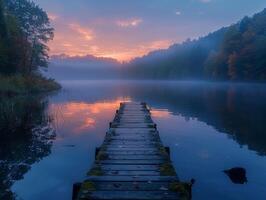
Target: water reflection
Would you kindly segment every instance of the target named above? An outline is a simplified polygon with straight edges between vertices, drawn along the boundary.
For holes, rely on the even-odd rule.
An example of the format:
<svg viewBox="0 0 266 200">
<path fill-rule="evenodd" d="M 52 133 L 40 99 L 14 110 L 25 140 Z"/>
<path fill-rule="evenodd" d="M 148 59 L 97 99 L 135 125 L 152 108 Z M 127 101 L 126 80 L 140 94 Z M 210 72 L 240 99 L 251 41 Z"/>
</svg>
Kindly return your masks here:
<svg viewBox="0 0 266 200">
<path fill-rule="evenodd" d="M 30 170 L 32 164 L 40 161 L 44 157 L 48 156 L 51 152 L 52 140 L 55 136 L 55 133 L 50 126 L 51 118 L 45 113 L 45 109 L 47 106 L 47 101 L 42 97 L 17 97 L 11 98 L 1 97 L 0 100 L 0 174 L 0 199 L 13 199 L 15 196 L 10 189 L 13 183 L 18 180 L 23 179 L 24 174 Z"/>
<path fill-rule="evenodd" d="M 142 86 L 130 86 L 130 95 L 135 99 L 149 102 L 154 107 L 163 109 L 167 108 L 172 113 L 176 115 L 180 115 L 188 119 L 197 119 L 206 123 L 216 128 L 219 132 L 223 132 L 235 140 L 241 145 L 248 145 L 249 149 L 253 150 L 262 155 L 266 155 L 266 136 L 265 132 L 266 120 L 266 85 L 246 84 L 228 84 L 206 83 L 182 82 L 174 84 L 156 83 L 149 83 Z M 161 110 L 160 114 L 167 114 L 167 112 L 162 112 Z"/>
<path fill-rule="evenodd" d="M 72 102 L 72 101 L 65 103 L 54 103 L 49 106 L 49 111 L 55 120 L 54 124 L 56 125 L 57 129 L 63 128 L 68 130 L 67 132 L 71 134 L 76 134 L 85 133 L 87 131 L 96 127 L 96 123 L 100 123 L 102 118 L 106 116 L 114 115 L 114 111 L 119 107 L 120 102 L 127 101 L 131 100 L 127 98 L 118 98 L 117 100 L 109 101 L 105 101 L 93 103 L 79 102 Z M 59 135 L 57 139 L 60 139 Z"/>
<path fill-rule="evenodd" d="M 167 118 L 171 117 L 171 113 L 166 109 L 157 109 L 153 110 L 152 108 L 151 112 L 152 116 L 159 118 Z"/>
<path fill-rule="evenodd" d="M 266 88 L 265 84 L 242 84 L 194 82 L 169 82 L 159 81 L 155 82 L 149 81 L 88 81 L 76 81 L 72 82 L 66 82 L 65 86 L 71 90 L 71 94 L 75 101 L 82 101 L 85 99 L 94 102 L 106 100 L 111 101 L 118 98 L 129 98 L 135 101 L 145 101 L 155 108 L 162 109 L 160 112 L 161 115 L 163 110 L 166 116 L 168 111 L 173 114 L 182 116 L 188 119 L 197 119 L 206 123 L 216 128 L 219 132 L 223 132 L 235 140 L 241 145 L 247 145 L 251 149 L 262 155 L 266 155 L 266 136 L 265 131 L 266 117 Z M 62 94 L 62 100 L 67 94 Z"/>
<path fill-rule="evenodd" d="M 48 115 L 52 117 L 57 136 L 52 148 L 52 153 L 30 170 L 24 180 L 16 183 L 12 188 L 22 199 L 32 200 L 57 199 L 71 199 L 72 184 L 83 179 L 88 169 L 94 161 L 94 155 L 95 147 L 101 145 L 109 123 L 113 119 L 114 113 L 121 101 L 145 101 L 153 108 L 152 114 L 161 134 L 164 144 L 171 147 L 171 155 L 179 176 L 183 179 L 189 180 L 193 178 L 197 178 L 193 199 L 249 199 L 254 196 L 258 199 L 265 199 L 266 174 L 265 170 L 266 164 L 266 136 L 265 132 L 266 124 L 266 85 L 245 84 L 206 83 L 202 82 L 178 82 L 92 81 L 63 82 L 64 87 L 63 91 L 50 99 L 47 111 Z M 230 169 L 237 166 L 244 167 L 247 171 L 248 184 L 240 185 L 233 185 L 228 177 L 223 173 L 223 169 Z M 42 183 L 35 184 L 35 179 L 43 179 Z M 27 190 L 32 187 L 32 191 Z M 244 188 L 246 192 L 241 192 Z"/>
</svg>

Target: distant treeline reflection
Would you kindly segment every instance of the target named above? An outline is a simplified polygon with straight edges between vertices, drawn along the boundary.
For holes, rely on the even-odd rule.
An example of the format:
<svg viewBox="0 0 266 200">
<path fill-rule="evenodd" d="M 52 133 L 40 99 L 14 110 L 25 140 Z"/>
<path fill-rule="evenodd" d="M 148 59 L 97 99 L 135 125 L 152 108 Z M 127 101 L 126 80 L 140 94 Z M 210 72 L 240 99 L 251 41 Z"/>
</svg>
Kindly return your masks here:
<svg viewBox="0 0 266 200">
<path fill-rule="evenodd" d="M 173 84 L 170 86 L 164 86 L 160 83 L 153 85 L 151 91 L 150 86 L 131 86 L 130 90 L 137 99 L 148 102 L 157 108 L 165 108 L 177 115 L 181 115 L 188 118 L 195 118 L 212 126 L 219 131 L 227 134 L 241 145 L 247 145 L 249 149 L 253 150 L 262 155 L 266 155 L 266 120 L 265 116 L 266 112 L 266 106 L 265 102 L 266 98 L 266 90 L 264 85 L 242 84 L 236 84 L 202 83 L 196 83 Z"/>
</svg>

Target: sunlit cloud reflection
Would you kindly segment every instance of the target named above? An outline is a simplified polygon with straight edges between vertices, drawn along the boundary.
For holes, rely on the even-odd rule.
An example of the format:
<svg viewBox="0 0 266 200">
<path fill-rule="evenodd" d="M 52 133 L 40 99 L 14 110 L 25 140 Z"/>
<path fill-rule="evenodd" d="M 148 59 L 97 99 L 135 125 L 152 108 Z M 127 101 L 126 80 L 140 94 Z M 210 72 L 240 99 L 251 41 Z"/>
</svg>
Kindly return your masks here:
<svg viewBox="0 0 266 200">
<path fill-rule="evenodd" d="M 166 109 L 155 109 L 153 110 L 152 108 L 151 112 L 152 116 L 158 118 L 168 118 L 172 116 L 171 112 L 170 112 Z"/>
<path fill-rule="evenodd" d="M 55 103 L 50 105 L 49 110 L 54 119 L 54 125 L 57 130 L 59 134 L 58 139 L 60 139 L 60 132 L 67 132 L 70 134 L 83 134 L 90 130 L 95 128 L 100 125 L 101 121 L 106 121 L 105 118 L 109 116 L 111 121 L 115 110 L 119 108 L 120 102 L 131 101 L 127 98 L 123 98 L 112 101 L 107 101 L 91 103 L 83 102 L 78 102 L 58 103 L 60 104 Z M 64 127 L 64 130 L 61 129 Z"/>
</svg>

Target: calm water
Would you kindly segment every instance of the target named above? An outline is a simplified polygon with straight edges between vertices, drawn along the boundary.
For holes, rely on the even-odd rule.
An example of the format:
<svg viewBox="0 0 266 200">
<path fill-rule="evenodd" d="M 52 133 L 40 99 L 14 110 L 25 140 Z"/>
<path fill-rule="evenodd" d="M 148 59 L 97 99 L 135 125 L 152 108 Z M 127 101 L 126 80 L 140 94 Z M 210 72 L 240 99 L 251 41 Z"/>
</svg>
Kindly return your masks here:
<svg viewBox="0 0 266 200">
<path fill-rule="evenodd" d="M 109 123 L 113 119 L 114 113 L 121 101 L 145 101 L 151 106 L 154 120 L 158 125 L 161 137 L 165 145 L 171 148 L 171 156 L 180 179 L 185 180 L 196 179 L 196 183 L 193 189 L 193 199 L 238 200 L 247 200 L 251 199 L 266 200 L 266 85 L 252 84 L 237 84 L 190 82 L 147 82 L 73 81 L 71 82 L 63 82 L 64 90 L 49 97 L 37 97 L 31 100 L 25 99 L 12 99 L 7 106 L 2 98 L 2 109 L 8 108 L 13 111 L 6 117 L 2 117 L 1 125 L 6 126 L 8 119 L 14 119 L 15 114 L 19 112 L 19 117 L 15 118 L 18 124 L 13 131 L 10 127 L 5 129 L 13 134 L 1 134 L 0 150 L 1 180 L 0 191 L 3 197 L 7 199 L 16 196 L 17 199 L 30 200 L 46 200 L 71 199 L 72 183 L 83 180 L 87 171 L 94 160 L 94 151 L 96 147 L 101 145 Z M 248 184 L 234 184 L 223 171 L 234 167 L 241 167 L 246 168 Z M 29 125 L 22 128 L 20 123 Z"/>
</svg>

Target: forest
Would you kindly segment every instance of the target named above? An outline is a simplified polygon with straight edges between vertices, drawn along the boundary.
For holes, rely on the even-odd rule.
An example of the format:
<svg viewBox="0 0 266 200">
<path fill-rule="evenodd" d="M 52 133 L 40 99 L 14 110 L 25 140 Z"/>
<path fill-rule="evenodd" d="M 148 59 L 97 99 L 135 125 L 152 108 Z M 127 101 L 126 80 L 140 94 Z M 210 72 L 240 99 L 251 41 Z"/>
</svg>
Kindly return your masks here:
<svg viewBox="0 0 266 200">
<path fill-rule="evenodd" d="M 40 69 L 48 66 L 48 50 L 47 42 L 53 39 L 54 31 L 50 23 L 46 12 L 33 2 L 25 0 L 0 0 L 0 77 L 0 91 L 3 92 L 19 93 L 23 92 L 35 92 L 48 90 L 52 90 L 60 86 L 53 80 L 44 78 L 40 73 Z"/>
<path fill-rule="evenodd" d="M 135 59 L 128 64 L 125 73 L 127 77 L 143 79 L 204 79 L 219 80 L 252 81 L 266 81 L 266 8 L 263 11 L 251 17 L 245 17 L 239 22 L 228 27 L 224 27 L 219 30 L 199 39 L 191 40 L 189 39 L 181 44 L 174 44 L 166 50 L 159 50 L 152 52 L 145 56 Z"/>
</svg>

